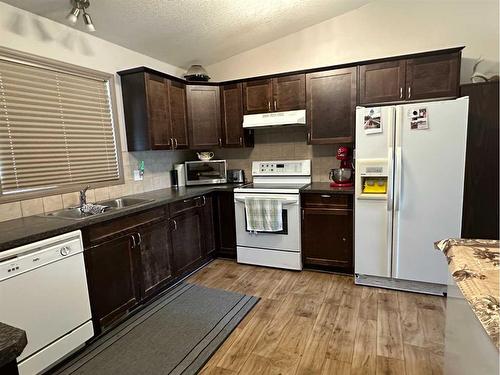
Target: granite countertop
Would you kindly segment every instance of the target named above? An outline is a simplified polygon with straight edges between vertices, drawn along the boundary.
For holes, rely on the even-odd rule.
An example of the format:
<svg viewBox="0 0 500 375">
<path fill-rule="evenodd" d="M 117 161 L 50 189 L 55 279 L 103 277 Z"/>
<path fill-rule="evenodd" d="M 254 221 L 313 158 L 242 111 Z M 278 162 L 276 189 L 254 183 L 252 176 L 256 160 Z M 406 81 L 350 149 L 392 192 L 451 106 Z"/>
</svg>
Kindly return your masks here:
<svg viewBox="0 0 500 375">
<path fill-rule="evenodd" d="M 301 193 L 322 193 L 326 194 L 330 193 L 341 194 L 354 194 L 354 187 L 330 187 L 330 182 L 314 182 L 309 185 L 305 187 L 300 190 Z"/>
<path fill-rule="evenodd" d="M 139 194 L 131 195 L 128 197 L 148 199 L 153 201 L 143 204 L 129 207 L 117 210 L 112 210 L 80 220 L 74 220 L 61 218 L 38 216 L 32 216 L 1 222 L 0 223 L 0 252 L 36 241 L 65 233 L 95 224 L 167 204 L 172 202 L 218 191 L 233 191 L 234 188 L 243 184 L 222 184 L 220 185 L 208 185 L 192 187 L 181 187 L 177 189 L 172 188 L 156 190 Z"/>
<path fill-rule="evenodd" d="M 25 331 L 0 322 L 0 368 L 5 365 L 15 360 L 22 352 L 27 344 L 27 339 Z"/>
<path fill-rule="evenodd" d="M 447 259 L 451 273 L 455 282 L 496 347 L 500 350 L 500 297 L 499 280 L 500 272 L 499 241 L 495 240 L 453 239 L 441 240 L 435 244 L 436 248 L 444 253 Z"/>
</svg>

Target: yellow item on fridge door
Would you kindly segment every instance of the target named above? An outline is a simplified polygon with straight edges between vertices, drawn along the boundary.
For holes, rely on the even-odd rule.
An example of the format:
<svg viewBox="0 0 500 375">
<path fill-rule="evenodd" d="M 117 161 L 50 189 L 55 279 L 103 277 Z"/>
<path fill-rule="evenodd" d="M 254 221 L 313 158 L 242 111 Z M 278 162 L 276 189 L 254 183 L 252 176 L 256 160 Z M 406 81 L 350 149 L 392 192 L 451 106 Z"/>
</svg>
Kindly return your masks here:
<svg viewBox="0 0 500 375">
<path fill-rule="evenodd" d="M 387 178 L 365 178 L 364 180 L 363 189 L 363 193 L 374 194 L 385 194 L 387 191 Z"/>
</svg>

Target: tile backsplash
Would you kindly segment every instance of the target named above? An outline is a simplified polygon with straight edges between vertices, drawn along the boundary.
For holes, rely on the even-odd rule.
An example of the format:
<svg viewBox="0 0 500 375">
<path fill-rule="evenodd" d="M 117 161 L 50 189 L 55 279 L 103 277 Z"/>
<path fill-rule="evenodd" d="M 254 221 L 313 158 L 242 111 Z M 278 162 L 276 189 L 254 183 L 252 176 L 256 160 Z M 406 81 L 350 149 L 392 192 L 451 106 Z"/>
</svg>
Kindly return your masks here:
<svg viewBox="0 0 500 375">
<path fill-rule="evenodd" d="M 304 127 L 292 126 L 290 127 L 284 127 L 255 130 L 255 144 L 254 148 L 241 149 L 231 149 L 213 150 L 216 158 L 223 159 L 227 159 L 228 169 L 244 169 L 246 178 L 251 179 L 251 162 L 262 160 L 291 160 L 312 159 L 312 177 L 313 181 L 322 182 L 327 182 L 330 169 L 339 167 L 340 163 L 335 156 L 339 145 L 307 145 L 307 129 Z M 344 145 L 352 146 L 349 143 Z"/>
<path fill-rule="evenodd" d="M 312 175 L 313 181 L 328 181 L 329 169 L 339 167 L 339 162 L 335 157 L 336 151 L 339 145 L 306 145 L 307 130 L 303 127 L 279 127 L 281 128 L 261 129 L 255 131 L 255 144 L 254 148 L 238 149 L 214 149 L 215 158 L 228 160 L 228 169 L 244 169 L 247 180 L 251 178 L 251 162 L 261 160 L 289 160 L 312 159 Z M 175 163 L 196 159 L 195 151 L 166 151 L 122 152 L 125 183 L 121 185 L 92 189 L 87 192 L 87 198 L 89 202 L 94 202 L 117 197 L 170 187 L 170 179 L 169 172 Z M 43 213 L 74 206 L 79 204 L 79 192 L 61 194 L 8 203 L 0 205 L 0 221 L 4 221 Z M 145 160 L 145 172 L 143 181 L 133 181 L 133 170 L 138 168 L 139 160 Z"/>
<path fill-rule="evenodd" d="M 125 184 L 87 190 L 87 198 L 89 202 L 94 202 L 127 195 L 170 187 L 170 178 L 169 173 L 174 163 L 181 162 L 185 160 L 192 160 L 195 156 L 194 151 L 149 151 L 147 152 L 123 152 L 122 155 Z M 75 206 L 79 204 L 79 192 L 67 193 L 43 197 L 2 204 L 0 204 L 0 222 L 27 216 L 35 215 L 56 210 L 63 208 Z M 133 170 L 138 168 L 138 164 L 140 160 L 144 160 L 145 164 L 145 168 L 144 181 L 133 181 Z"/>
</svg>

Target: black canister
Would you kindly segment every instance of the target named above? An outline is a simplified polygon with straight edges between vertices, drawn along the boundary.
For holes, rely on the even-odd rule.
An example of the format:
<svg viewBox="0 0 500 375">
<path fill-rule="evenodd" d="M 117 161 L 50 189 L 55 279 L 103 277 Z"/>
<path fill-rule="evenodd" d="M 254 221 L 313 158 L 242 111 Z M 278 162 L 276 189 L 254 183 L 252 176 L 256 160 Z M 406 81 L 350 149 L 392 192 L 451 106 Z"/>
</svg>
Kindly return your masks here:
<svg viewBox="0 0 500 375">
<path fill-rule="evenodd" d="M 170 175 L 171 187 L 173 188 L 177 188 L 179 187 L 178 178 L 178 171 L 174 169 L 170 171 Z"/>
</svg>

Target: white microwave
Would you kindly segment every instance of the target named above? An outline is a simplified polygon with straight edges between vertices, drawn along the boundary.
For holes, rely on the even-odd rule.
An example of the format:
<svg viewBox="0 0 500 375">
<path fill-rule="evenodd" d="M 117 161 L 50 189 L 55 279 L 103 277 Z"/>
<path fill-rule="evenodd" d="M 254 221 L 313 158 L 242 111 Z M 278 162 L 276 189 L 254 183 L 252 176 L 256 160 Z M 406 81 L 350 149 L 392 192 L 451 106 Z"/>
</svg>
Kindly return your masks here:
<svg viewBox="0 0 500 375">
<path fill-rule="evenodd" d="M 209 160 L 207 161 L 189 161 L 185 162 L 185 171 L 186 185 L 222 184 L 227 182 L 227 172 L 226 160 Z"/>
</svg>

